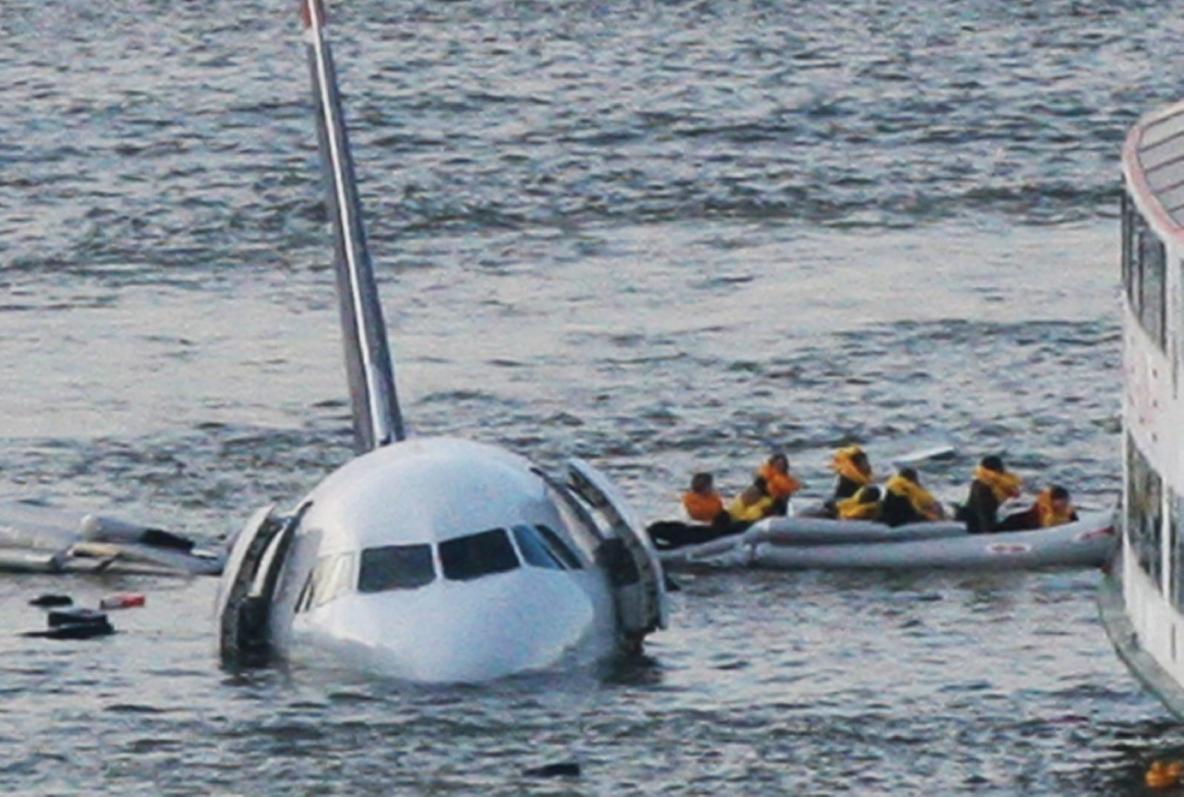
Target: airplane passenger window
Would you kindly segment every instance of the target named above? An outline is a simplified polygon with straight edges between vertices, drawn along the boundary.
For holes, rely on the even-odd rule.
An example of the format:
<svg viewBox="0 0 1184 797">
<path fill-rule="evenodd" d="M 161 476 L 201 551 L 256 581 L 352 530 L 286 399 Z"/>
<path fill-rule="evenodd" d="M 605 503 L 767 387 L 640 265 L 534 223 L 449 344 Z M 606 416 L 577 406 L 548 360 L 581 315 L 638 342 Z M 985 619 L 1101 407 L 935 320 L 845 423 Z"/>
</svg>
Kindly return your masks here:
<svg viewBox="0 0 1184 797">
<path fill-rule="evenodd" d="M 431 583 L 436 577 L 431 552 L 431 546 L 427 544 L 391 545 L 362 550 L 358 581 L 358 591 L 362 593 L 374 593 L 402 589 L 414 589 Z"/>
<path fill-rule="evenodd" d="M 486 575 L 513 570 L 520 565 L 505 529 L 495 529 L 446 541 L 438 544 L 444 577 L 456 581 L 472 580 Z"/>
<path fill-rule="evenodd" d="M 582 569 L 583 565 L 578 556 L 554 530 L 544 525 L 537 525 L 537 529 L 546 541 L 555 555 L 570 569 Z"/>
<path fill-rule="evenodd" d="M 538 530 L 529 526 L 517 525 L 512 528 L 513 535 L 524 560 L 527 565 L 548 569 L 563 570 L 563 565 L 557 555 L 552 552 L 540 537 Z"/>
</svg>

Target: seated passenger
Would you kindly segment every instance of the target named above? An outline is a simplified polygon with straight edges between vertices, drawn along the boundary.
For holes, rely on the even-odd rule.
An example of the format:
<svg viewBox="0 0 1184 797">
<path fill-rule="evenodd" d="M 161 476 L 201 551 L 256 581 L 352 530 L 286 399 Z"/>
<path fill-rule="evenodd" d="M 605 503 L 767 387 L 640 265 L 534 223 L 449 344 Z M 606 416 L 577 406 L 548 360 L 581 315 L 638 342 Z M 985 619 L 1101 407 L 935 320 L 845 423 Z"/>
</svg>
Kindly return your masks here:
<svg viewBox="0 0 1184 797">
<path fill-rule="evenodd" d="M 774 506 L 771 514 L 778 515 L 786 515 L 788 508 L 788 501 L 791 496 L 802 488 L 802 483 L 789 472 L 789 462 L 787 456 L 783 453 L 775 453 L 757 470 L 757 476 L 764 479 L 767 486 L 768 494 L 773 498 Z"/>
<path fill-rule="evenodd" d="M 1063 487 L 1058 485 L 1053 485 L 1045 490 L 1039 495 L 1035 504 L 1039 518 L 1039 528 L 1049 528 L 1077 521 L 1078 517 L 1075 509 L 1072 505 L 1069 492 Z"/>
<path fill-rule="evenodd" d="M 771 515 L 774 509 L 775 501 L 769 493 L 765 479 L 759 476 L 754 479 L 753 484 L 747 488 L 728 505 L 727 511 L 733 521 L 737 523 L 753 523 Z"/>
<path fill-rule="evenodd" d="M 1078 517 L 1071 503 L 1068 491 L 1059 485 L 1053 485 L 1040 493 L 1036 500 L 1028 509 L 1008 516 L 999 524 L 998 531 L 1034 530 L 1054 527 L 1076 521 Z"/>
<path fill-rule="evenodd" d="M 890 526 L 897 526 L 919 522 L 943 520 L 944 513 L 940 504 L 929 491 L 921 485 L 916 470 L 910 467 L 904 467 L 885 484 L 885 496 L 882 503 L 881 520 Z"/>
<path fill-rule="evenodd" d="M 859 489 L 852 497 L 840 500 L 836 503 L 837 517 L 843 520 L 879 520 L 881 515 L 880 490 L 876 485 L 868 485 Z"/>
<path fill-rule="evenodd" d="M 682 498 L 683 507 L 690 520 L 701 523 L 709 524 L 726 523 L 728 518 L 722 499 L 714 487 L 712 474 L 705 472 L 694 473 L 692 478 L 689 491 L 685 493 Z"/>
<path fill-rule="evenodd" d="M 1016 475 L 1006 470 L 1005 466 L 999 456 L 989 456 L 982 459 L 975 471 L 966 503 L 959 510 L 958 519 L 965 522 L 970 533 L 989 533 L 1001 530 L 998 515 L 998 509 L 1007 499 L 1019 497 L 1022 480 Z"/>
<path fill-rule="evenodd" d="M 840 449 L 834 454 L 831 466 L 838 476 L 833 495 L 826 503 L 831 515 L 837 515 L 837 503 L 841 500 L 852 497 L 862 487 L 870 485 L 873 480 L 873 474 L 869 459 L 861 447 L 855 444 Z"/>
</svg>

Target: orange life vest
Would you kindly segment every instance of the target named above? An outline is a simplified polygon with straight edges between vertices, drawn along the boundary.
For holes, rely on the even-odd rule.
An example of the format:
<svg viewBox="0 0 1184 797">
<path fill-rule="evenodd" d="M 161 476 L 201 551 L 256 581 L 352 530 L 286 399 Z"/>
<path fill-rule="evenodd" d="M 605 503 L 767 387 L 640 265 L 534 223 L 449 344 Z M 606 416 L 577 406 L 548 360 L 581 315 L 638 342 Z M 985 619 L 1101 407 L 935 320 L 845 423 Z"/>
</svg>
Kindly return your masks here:
<svg viewBox="0 0 1184 797">
<path fill-rule="evenodd" d="M 682 502 L 688 517 L 692 520 L 705 523 L 711 523 L 725 509 L 721 498 L 717 492 L 713 491 L 705 495 L 692 491 L 688 491 L 683 495 Z"/>
<path fill-rule="evenodd" d="M 758 475 L 765 479 L 768 492 L 772 498 L 777 499 L 788 498 L 801 489 L 801 482 L 789 473 L 784 473 L 776 469 L 769 463 L 765 463 L 758 471 Z"/>
</svg>

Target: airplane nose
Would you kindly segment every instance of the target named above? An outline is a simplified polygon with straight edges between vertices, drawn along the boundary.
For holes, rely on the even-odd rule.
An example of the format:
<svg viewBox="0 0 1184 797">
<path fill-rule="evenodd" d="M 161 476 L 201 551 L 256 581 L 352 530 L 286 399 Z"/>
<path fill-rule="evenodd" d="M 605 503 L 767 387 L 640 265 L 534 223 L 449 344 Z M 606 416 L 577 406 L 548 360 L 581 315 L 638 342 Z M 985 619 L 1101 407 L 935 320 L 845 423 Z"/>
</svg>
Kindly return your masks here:
<svg viewBox="0 0 1184 797">
<path fill-rule="evenodd" d="M 466 582 L 439 581 L 420 590 L 351 596 L 336 603 L 336 618 L 324 624 L 337 630 L 333 635 L 366 658 L 365 667 L 377 667 L 393 675 L 421 682 L 452 683 L 484 681 L 520 673 L 547 669 L 570 655 L 581 655 L 587 645 L 590 655 L 602 655 L 611 643 L 611 627 L 600 626 L 592 598 L 568 573 L 522 569 Z"/>
</svg>

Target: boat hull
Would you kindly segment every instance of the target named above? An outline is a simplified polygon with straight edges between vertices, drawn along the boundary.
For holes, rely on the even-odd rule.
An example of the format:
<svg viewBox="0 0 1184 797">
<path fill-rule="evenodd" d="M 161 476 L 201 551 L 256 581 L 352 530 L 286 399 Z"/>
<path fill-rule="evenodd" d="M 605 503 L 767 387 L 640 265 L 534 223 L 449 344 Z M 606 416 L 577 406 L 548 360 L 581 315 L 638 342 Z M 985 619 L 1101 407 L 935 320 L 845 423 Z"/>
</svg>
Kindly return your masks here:
<svg viewBox="0 0 1184 797">
<path fill-rule="evenodd" d="M 858 539 L 858 533 L 844 533 L 838 542 L 820 543 L 817 531 L 802 535 L 803 539 L 793 540 L 792 518 L 779 521 L 776 528 L 760 524 L 741 535 L 661 553 L 665 568 L 674 569 L 697 567 L 749 567 L 790 570 L 809 569 L 871 569 L 894 570 L 935 569 L 1018 570 L 1051 567 L 1100 567 L 1112 556 L 1116 543 L 1111 511 L 1084 513 L 1077 522 L 1050 529 L 992 534 L 971 534 L 948 523 L 934 523 L 931 537 L 917 531 L 923 524 L 882 532 L 880 524 L 868 524 L 868 538 Z"/>
<path fill-rule="evenodd" d="M 1168 673 L 1140 643 L 1138 634 L 1127 613 L 1123 593 L 1121 574 L 1123 570 L 1121 557 L 1116 557 L 1098 588 L 1097 601 L 1100 618 L 1110 640 L 1120 658 L 1136 678 L 1151 692 L 1179 719 L 1184 720 L 1184 687 Z"/>
</svg>

